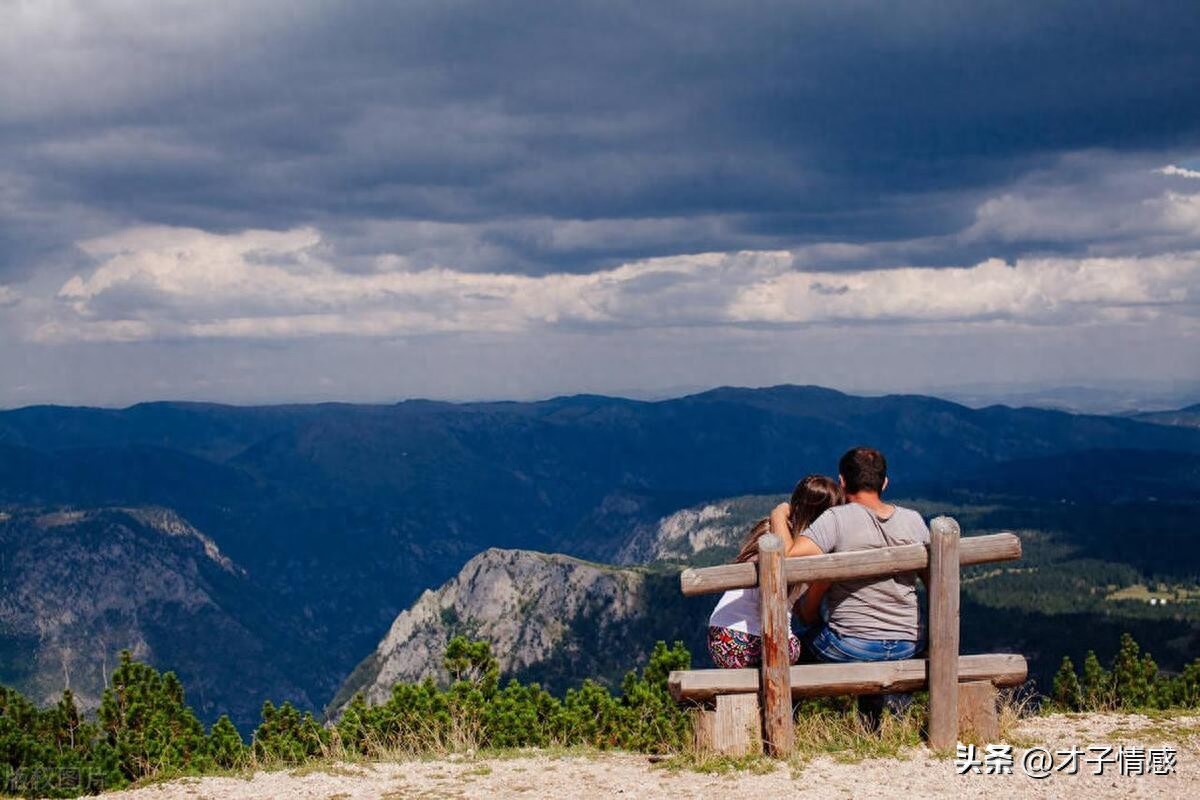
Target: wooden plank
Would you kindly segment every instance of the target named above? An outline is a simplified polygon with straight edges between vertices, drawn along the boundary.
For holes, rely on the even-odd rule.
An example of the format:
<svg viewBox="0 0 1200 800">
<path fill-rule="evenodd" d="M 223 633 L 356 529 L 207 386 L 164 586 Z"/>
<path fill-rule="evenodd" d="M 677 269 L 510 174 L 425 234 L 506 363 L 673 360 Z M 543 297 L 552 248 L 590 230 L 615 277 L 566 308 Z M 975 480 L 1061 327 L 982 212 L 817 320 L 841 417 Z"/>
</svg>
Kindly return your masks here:
<svg viewBox="0 0 1200 800">
<path fill-rule="evenodd" d="M 928 563 L 928 548 L 924 543 L 898 546 L 789 559 L 784 569 L 790 583 L 821 581 L 832 581 L 866 577 L 887 576 L 924 569 Z"/>
<path fill-rule="evenodd" d="M 998 533 L 989 535 L 965 537 L 960 538 L 958 547 L 959 567 L 1020 559 L 1022 555 L 1021 540 L 1013 533 Z"/>
<path fill-rule="evenodd" d="M 958 687 L 958 726 L 960 741 L 972 742 L 980 745 L 999 741 L 1000 737 L 999 715 L 997 705 L 998 691 L 992 683 L 984 681 L 961 682 Z"/>
<path fill-rule="evenodd" d="M 768 754 L 777 757 L 786 757 L 792 752 L 794 741 L 793 712 L 789 676 L 789 639 L 790 631 L 787 596 L 787 586 L 783 569 L 784 556 L 782 539 L 773 534 L 767 534 L 758 539 L 758 581 L 762 629 L 761 696 L 764 742 Z"/>
<path fill-rule="evenodd" d="M 916 544 L 890 548 L 883 548 L 785 560 L 785 575 L 789 584 L 822 580 L 844 580 L 850 578 L 879 577 L 924 569 L 929 565 L 928 547 Z M 683 570 L 680 575 L 681 592 L 687 596 L 715 593 L 733 589 L 754 587 L 757 583 L 757 575 L 753 564 L 741 563 Z M 962 538 L 959 547 L 959 566 L 1019 559 L 1021 555 L 1021 544 L 1018 537 L 1009 532 Z"/>
<path fill-rule="evenodd" d="M 914 691 L 927 687 L 928 662 L 925 658 L 883 662 L 864 662 L 796 665 L 791 667 L 789 676 L 793 698 Z M 758 669 L 702 669 L 672 672 L 667 680 L 670 692 L 677 701 L 710 701 L 718 695 L 758 692 L 760 679 Z M 1001 688 L 1021 685 L 1026 680 L 1028 671 L 1026 658 L 1016 654 L 961 655 L 958 660 L 958 676 L 960 681 L 988 681 Z"/>
<path fill-rule="evenodd" d="M 680 575 L 681 590 L 685 597 L 725 591 L 740 588 L 752 588 L 757 585 L 757 571 L 753 563 L 737 563 L 701 568 L 685 568 Z"/>
<path fill-rule="evenodd" d="M 932 520 L 929 554 L 929 677 L 930 715 L 928 732 L 930 746 L 935 749 L 953 748 L 958 740 L 959 591 L 959 547 L 960 531 L 957 521 L 944 516 Z"/>
<path fill-rule="evenodd" d="M 759 702 L 757 693 L 750 693 L 716 696 L 713 709 L 698 709 L 695 721 L 695 743 L 697 751 L 737 757 L 762 753 L 762 725 Z"/>
</svg>

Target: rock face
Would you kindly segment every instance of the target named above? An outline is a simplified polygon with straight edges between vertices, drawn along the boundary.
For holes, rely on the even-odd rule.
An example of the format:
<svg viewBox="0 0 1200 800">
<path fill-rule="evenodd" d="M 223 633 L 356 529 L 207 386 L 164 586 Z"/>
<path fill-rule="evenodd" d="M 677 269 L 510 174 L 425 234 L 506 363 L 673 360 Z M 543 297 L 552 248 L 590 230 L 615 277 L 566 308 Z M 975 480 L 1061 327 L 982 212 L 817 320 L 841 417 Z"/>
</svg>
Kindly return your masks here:
<svg viewBox="0 0 1200 800">
<path fill-rule="evenodd" d="M 239 665 L 214 663 L 213 655 L 228 646 L 263 651 L 260 638 L 239 619 L 246 598 L 244 572 L 218 549 L 215 543 L 172 510 L 159 507 L 83 509 L 9 509 L 0 518 L 0 683 L 11 685 L 42 704 L 55 701 L 64 687 L 72 689 L 84 710 L 96 707 L 121 649 L 130 649 L 135 657 L 178 671 L 189 691 L 189 699 L 203 714 L 218 694 L 228 694 L 226 683 Z M 261 687 L 250 686 L 244 701 L 225 708 L 246 723 L 260 702 Z M 301 699 L 294 688 L 279 680 L 273 688 Z"/>
<path fill-rule="evenodd" d="M 358 691 L 363 691 L 370 702 L 379 702 L 387 698 L 393 683 L 441 676 L 441 660 L 446 642 L 458 632 L 489 641 L 505 675 L 526 675 L 552 661 L 590 661 L 598 650 L 615 647 L 629 627 L 645 617 L 649 574 L 645 570 L 601 565 L 562 556 L 515 550 L 489 549 L 470 560 L 456 577 L 435 591 L 426 591 L 412 607 L 399 615 L 373 654 L 358 667 L 330 706 L 336 711 Z M 628 666 L 631 662 L 624 648 L 614 654 Z M 581 670 L 580 676 L 597 674 Z"/>
<path fill-rule="evenodd" d="M 729 499 L 684 509 L 669 515 L 652 524 L 638 526 L 618 551 L 616 562 L 623 564 L 634 564 L 664 561 L 688 561 L 706 550 L 727 552 L 736 549 L 754 522 L 767 514 L 771 508 L 781 498 L 762 496 L 747 496 Z"/>
</svg>

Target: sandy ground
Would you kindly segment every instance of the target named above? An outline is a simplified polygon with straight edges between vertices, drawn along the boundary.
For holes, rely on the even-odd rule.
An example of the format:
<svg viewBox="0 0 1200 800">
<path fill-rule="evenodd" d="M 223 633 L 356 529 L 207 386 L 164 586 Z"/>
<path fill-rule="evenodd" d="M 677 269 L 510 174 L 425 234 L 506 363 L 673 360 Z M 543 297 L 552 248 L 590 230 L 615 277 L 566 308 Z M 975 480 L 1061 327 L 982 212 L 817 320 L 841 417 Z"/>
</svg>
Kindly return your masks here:
<svg viewBox="0 0 1200 800">
<path fill-rule="evenodd" d="M 1200 717 L 1153 720 L 1135 714 L 1037 717 L 1020 725 L 1013 774 L 958 774 L 953 759 L 936 759 L 924 748 L 912 751 L 906 758 L 841 763 L 827 757 L 816 758 L 799 767 L 782 765 L 765 775 L 746 771 L 721 775 L 666 769 L 642 755 L 556 756 L 534 753 L 523 757 L 335 766 L 322 771 L 259 772 L 249 779 L 231 778 L 190 779 L 105 795 L 112 800 L 261 800 L 281 798 L 312 798 L 322 800 L 355 800 L 370 798 L 561 798 L 571 800 L 596 797 L 679 798 L 743 797 L 882 798 L 982 798 L 1010 800 L 1027 797 L 1114 798 L 1200 798 Z M 1078 775 L 1057 774 L 1036 780 L 1023 773 L 1020 754 L 1037 743 L 1054 750 L 1093 745 L 1172 747 L 1178 752 L 1173 775 L 1123 775 L 1116 764 L 1107 764 L 1102 775 L 1093 775 L 1094 764 L 1081 762 Z"/>
</svg>

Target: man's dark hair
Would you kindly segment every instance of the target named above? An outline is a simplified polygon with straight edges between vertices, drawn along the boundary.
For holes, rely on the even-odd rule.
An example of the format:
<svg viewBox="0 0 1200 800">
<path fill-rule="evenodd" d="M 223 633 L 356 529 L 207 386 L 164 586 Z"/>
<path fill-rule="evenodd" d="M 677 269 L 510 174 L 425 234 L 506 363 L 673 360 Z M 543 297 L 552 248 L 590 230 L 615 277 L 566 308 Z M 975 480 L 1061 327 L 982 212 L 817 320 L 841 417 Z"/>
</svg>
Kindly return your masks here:
<svg viewBox="0 0 1200 800">
<path fill-rule="evenodd" d="M 855 447 L 845 453 L 839 461 L 838 470 L 845 483 L 846 494 L 852 494 L 864 491 L 882 492 L 887 474 L 887 463 L 883 454 L 876 449 L 865 447 Z"/>
</svg>

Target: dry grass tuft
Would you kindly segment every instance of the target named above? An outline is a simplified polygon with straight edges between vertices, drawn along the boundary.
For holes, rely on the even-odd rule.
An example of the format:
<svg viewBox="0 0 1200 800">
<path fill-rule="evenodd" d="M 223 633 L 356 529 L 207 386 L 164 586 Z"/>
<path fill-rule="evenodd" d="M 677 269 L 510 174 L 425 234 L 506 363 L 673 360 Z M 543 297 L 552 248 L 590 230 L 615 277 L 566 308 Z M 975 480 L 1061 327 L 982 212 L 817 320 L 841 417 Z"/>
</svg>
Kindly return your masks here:
<svg viewBox="0 0 1200 800">
<path fill-rule="evenodd" d="M 796 758 L 805 763 L 818 755 L 827 755 L 840 762 L 852 763 L 871 758 L 904 758 L 914 749 L 921 745 L 922 718 L 919 712 L 912 711 L 900 716 L 885 714 L 878 730 L 871 730 L 857 713 L 851 710 L 835 711 L 822 710 L 801 714 L 796 719 Z"/>
<path fill-rule="evenodd" d="M 1022 721 L 1038 713 L 1036 694 L 1018 687 L 1001 691 L 999 697 L 999 724 L 1001 741 L 1019 748 L 1028 748 L 1038 743 L 1033 739 L 1020 733 L 1018 729 Z"/>
</svg>

